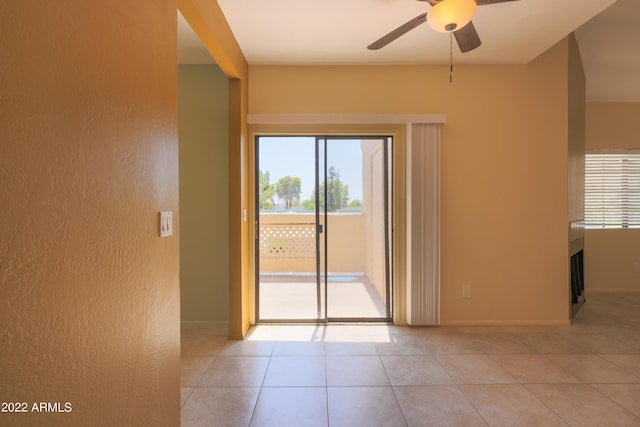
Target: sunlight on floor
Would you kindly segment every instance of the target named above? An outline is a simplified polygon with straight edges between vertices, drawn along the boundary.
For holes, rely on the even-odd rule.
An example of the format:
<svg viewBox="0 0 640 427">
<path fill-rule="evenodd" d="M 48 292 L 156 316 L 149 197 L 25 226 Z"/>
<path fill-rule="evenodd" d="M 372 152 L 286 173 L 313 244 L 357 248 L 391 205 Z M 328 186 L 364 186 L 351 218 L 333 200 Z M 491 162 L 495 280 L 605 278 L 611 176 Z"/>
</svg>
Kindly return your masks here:
<svg viewBox="0 0 640 427">
<path fill-rule="evenodd" d="M 310 342 L 356 342 L 387 343 L 392 342 L 395 334 L 397 334 L 398 327 L 391 325 L 363 324 L 333 325 L 289 325 L 258 325 L 251 327 L 245 339 L 247 341 L 277 341 Z"/>
</svg>

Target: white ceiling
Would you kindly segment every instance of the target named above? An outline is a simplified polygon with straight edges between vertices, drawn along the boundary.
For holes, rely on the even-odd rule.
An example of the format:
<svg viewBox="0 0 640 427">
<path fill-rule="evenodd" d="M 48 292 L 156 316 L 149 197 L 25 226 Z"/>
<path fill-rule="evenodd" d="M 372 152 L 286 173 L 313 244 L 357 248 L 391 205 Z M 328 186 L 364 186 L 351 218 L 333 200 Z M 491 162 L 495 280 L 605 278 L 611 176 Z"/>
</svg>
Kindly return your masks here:
<svg viewBox="0 0 640 427">
<path fill-rule="evenodd" d="M 217 0 L 220 5 L 249 64 L 440 64 L 449 62 L 449 35 L 435 32 L 426 24 L 421 25 L 380 50 L 370 51 L 366 46 L 397 27 L 429 9 L 428 3 L 414 0 Z M 526 64 L 575 30 L 587 78 L 587 99 L 591 101 L 640 101 L 640 0 L 521 0 L 479 7 L 473 21 L 483 45 L 473 51 L 461 54 L 454 43 L 454 64 Z M 213 62 L 179 13 L 179 63 L 209 63 Z"/>
</svg>

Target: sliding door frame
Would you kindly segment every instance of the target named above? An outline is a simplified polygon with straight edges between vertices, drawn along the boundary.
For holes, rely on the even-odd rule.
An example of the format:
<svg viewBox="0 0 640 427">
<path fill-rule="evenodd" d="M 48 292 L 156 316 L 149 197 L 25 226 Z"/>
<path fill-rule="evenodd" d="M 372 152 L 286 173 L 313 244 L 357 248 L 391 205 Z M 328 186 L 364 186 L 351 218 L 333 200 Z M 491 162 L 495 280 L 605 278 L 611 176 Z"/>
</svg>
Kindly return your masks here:
<svg viewBox="0 0 640 427">
<path fill-rule="evenodd" d="M 391 221 L 386 221 L 391 227 L 388 238 L 393 240 L 390 263 L 385 270 L 392 290 L 391 300 L 393 305 L 390 309 L 393 315 L 393 324 L 406 324 L 406 251 L 405 244 L 406 216 L 405 203 L 406 191 L 405 162 L 406 124 L 311 124 L 259 124 L 249 125 L 249 136 L 250 140 L 248 158 L 249 183 L 249 202 L 247 219 L 249 224 L 248 244 L 250 257 L 249 288 L 248 302 L 250 309 L 250 323 L 255 324 L 257 320 L 257 308 L 256 279 L 257 275 L 256 256 L 256 195 L 256 163 L 255 142 L 257 136 L 312 136 L 344 138 L 353 137 L 391 137 L 393 141 L 390 161 L 392 165 L 393 176 L 391 180 L 393 184 L 389 191 L 392 195 L 391 204 L 387 210 L 387 215 L 391 215 Z"/>
</svg>

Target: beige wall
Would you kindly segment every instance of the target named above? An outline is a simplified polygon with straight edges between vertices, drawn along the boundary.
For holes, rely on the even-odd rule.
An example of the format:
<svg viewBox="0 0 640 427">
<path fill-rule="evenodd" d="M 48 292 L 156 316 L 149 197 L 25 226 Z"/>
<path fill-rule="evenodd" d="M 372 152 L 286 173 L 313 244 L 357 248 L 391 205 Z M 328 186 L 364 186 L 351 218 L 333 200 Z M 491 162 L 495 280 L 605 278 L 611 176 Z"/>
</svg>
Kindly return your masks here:
<svg viewBox="0 0 640 427">
<path fill-rule="evenodd" d="M 181 321 L 188 322 L 224 324 L 228 322 L 229 302 L 228 243 L 228 79 L 216 65 L 179 65 L 179 139 L 181 232 L 180 241 Z"/>
<path fill-rule="evenodd" d="M 0 414 L 0 425 L 22 426 L 179 425 L 179 257 L 176 2 L 156 0 L 94 2 L 63 0 L 55 2 L 4 2 L 0 16 L 2 69 L 0 120 L 0 306 L 0 402 L 70 402 L 72 413 Z M 158 237 L 158 211 L 174 211 L 174 236 L 165 238 Z"/>
<path fill-rule="evenodd" d="M 585 134 L 586 130 L 585 115 L 586 80 L 577 44 L 573 35 L 571 34 L 569 48 L 569 124 L 568 135 L 569 149 L 568 167 L 569 173 L 568 177 L 569 199 L 569 221 L 584 221 L 584 207 L 585 195 L 584 191 L 585 155 Z"/>
<path fill-rule="evenodd" d="M 444 113 L 448 118 L 442 132 L 442 283 L 441 302 L 443 323 L 567 323 L 569 318 L 567 240 L 568 198 L 568 73 L 569 40 L 564 40 L 527 65 L 455 66 L 453 85 L 449 83 L 447 66 L 336 66 L 314 67 L 282 66 L 250 66 L 249 113 Z M 472 299 L 461 299 L 462 285 L 472 285 Z"/>
<path fill-rule="evenodd" d="M 585 177 L 585 112 L 586 80 L 578 46 L 573 33 L 569 36 L 568 87 L 568 168 L 568 220 L 567 233 L 569 244 L 567 258 L 568 259 L 584 247 L 584 215 L 585 193 L 584 189 Z M 567 273 L 567 292 L 571 295 L 571 272 Z M 572 303 L 572 317 L 576 307 L 584 301 L 584 295 L 578 299 L 576 306 Z"/>
<path fill-rule="evenodd" d="M 634 271 L 634 263 L 640 264 L 640 230 L 636 229 L 630 230 L 595 230 L 587 229 L 585 235 L 585 291 L 588 299 L 589 292 L 640 292 L 640 272 Z"/>
<path fill-rule="evenodd" d="M 385 226 L 385 200 L 386 196 L 384 188 L 385 181 L 384 176 L 384 140 L 366 140 L 361 142 L 362 154 L 362 180 L 363 184 L 362 205 L 362 214 L 366 228 L 366 232 L 363 237 L 361 252 L 364 259 L 364 272 L 382 299 L 386 304 L 386 290 L 387 282 L 385 278 L 386 269 Z"/>
<path fill-rule="evenodd" d="M 588 102 L 586 108 L 586 116 L 587 120 L 586 127 L 586 146 L 587 150 L 595 150 L 616 148 L 629 149 L 640 149 L 640 103 L 621 103 L 599 102 Z"/>
<path fill-rule="evenodd" d="M 640 230 L 587 230 L 585 234 L 585 289 L 590 292 L 640 292 L 640 273 L 634 271 L 634 263 L 640 263 Z M 587 103 L 586 112 L 587 123 L 586 130 L 586 144 L 587 150 L 617 149 L 640 149 L 640 103 Z"/>
</svg>

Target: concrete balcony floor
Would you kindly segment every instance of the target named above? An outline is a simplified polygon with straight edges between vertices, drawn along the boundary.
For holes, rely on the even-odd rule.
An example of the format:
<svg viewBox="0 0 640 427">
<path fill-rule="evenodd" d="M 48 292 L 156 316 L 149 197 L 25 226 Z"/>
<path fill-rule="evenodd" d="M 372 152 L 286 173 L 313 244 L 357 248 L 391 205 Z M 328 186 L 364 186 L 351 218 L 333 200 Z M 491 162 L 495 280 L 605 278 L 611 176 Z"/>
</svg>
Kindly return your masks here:
<svg viewBox="0 0 640 427">
<path fill-rule="evenodd" d="M 324 313 L 318 314 L 318 288 L 316 284 L 316 276 L 311 273 L 302 273 L 280 274 L 265 273 L 260 276 L 259 295 L 260 320 L 314 320 L 324 318 Z M 386 317 L 386 306 L 381 297 L 365 274 L 344 274 L 328 275 L 327 291 L 328 305 L 327 303 L 328 318 L 349 319 L 378 319 Z M 324 308 L 324 284 L 320 288 L 320 298 L 322 310 Z"/>
</svg>

